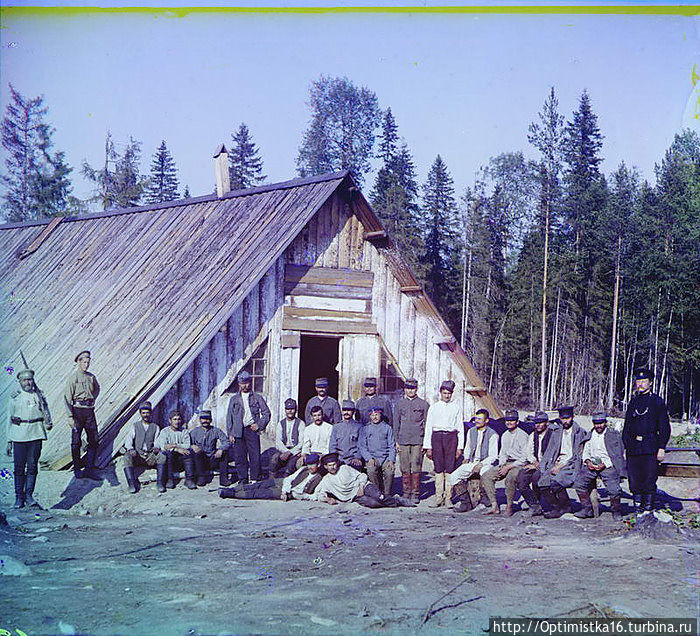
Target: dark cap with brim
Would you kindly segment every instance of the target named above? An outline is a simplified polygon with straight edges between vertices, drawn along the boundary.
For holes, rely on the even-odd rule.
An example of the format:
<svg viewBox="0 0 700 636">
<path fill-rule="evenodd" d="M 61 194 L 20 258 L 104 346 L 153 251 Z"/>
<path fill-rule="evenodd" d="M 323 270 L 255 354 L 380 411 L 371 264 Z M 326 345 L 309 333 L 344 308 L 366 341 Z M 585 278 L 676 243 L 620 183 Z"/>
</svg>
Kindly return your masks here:
<svg viewBox="0 0 700 636">
<path fill-rule="evenodd" d="M 294 399 L 290 398 L 288 398 L 287 400 L 286 398 L 284 405 L 285 409 L 296 409 L 297 407 L 297 403 Z"/>
<path fill-rule="evenodd" d="M 549 420 L 549 416 L 543 411 L 538 411 L 534 414 L 534 418 L 533 418 L 535 423 L 540 422 L 548 422 Z"/>
<path fill-rule="evenodd" d="M 634 379 L 637 380 L 644 379 L 653 380 L 653 374 L 650 369 L 644 368 L 638 368 L 634 373 Z"/>
<path fill-rule="evenodd" d="M 592 414 L 592 419 L 593 423 L 602 423 L 607 421 L 607 415 L 605 411 L 600 411 Z"/>
<path fill-rule="evenodd" d="M 505 411 L 504 418 L 505 421 L 518 421 L 519 419 L 519 414 L 517 410 L 513 409 L 510 409 Z"/>
<path fill-rule="evenodd" d="M 567 418 L 575 416 L 574 415 L 574 407 L 572 406 L 562 406 L 564 407 L 559 407 L 557 410 L 560 417 L 563 417 Z"/>
<path fill-rule="evenodd" d="M 199 418 L 201 419 L 205 419 L 212 420 L 212 415 L 210 410 L 200 410 L 199 413 Z"/>
<path fill-rule="evenodd" d="M 91 357 L 91 354 L 89 350 L 84 350 L 80 352 L 75 356 L 74 361 L 77 362 L 82 356 L 87 355 L 87 357 Z"/>
<path fill-rule="evenodd" d="M 27 379 L 33 379 L 35 374 L 33 370 L 29 369 L 25 369 L 20 371 L 17 373 L 17 378 L 18 380 Z"/>
<path fill-rule="evenodd" d="M 337 462 L 339 459 L 338 453 L 334 452 L 329 453 L 325 454 L 320 458 L 320 463 L 323 465 L 330 462 Z"/>
<path fill-rule="evenodd" d="M 320 388 L 328 388 L 329 384 L 329 382 L 328 378 L 322 377 L 321 378 L 317 378 L 315 381 L 315 387 Z"/>
<path fill-rule="evenodd" d="M 139 404 L 139 411 L 142 410 L 147 410 L 151 411 L 152 409 L 152 405 L 150 401 L 144 401 Z"/>
<path fill-rule="evenodd" d="M 320 459 L 320 455 L 317 453 L 309 453 L 306 457 L 304 461 L 305 465 L 307 465 L 319 463 Z"/>
<path fill-rule="evenodd" d="M 418 387 L 418 381 L 414 378 L 410 378 L 405 380 L 404 384 L 404 388 L 413 389 L 419 388 Z"/>
<path fill-rule="evenodd" d="M 383 415 L 384 413 L 384 408 L 381 406 L 377 405 L 372 407 L 371 406 L 370 413 L 372 413 L 377 412 Z"/>
<path fill-rule="evenodd" d="M 374 377 L 366 377 L 364 381 L 364 387 L 376 387 L 377 385 L 377 379 Z"/>
<path fill-rule="evenodd" d="M 351 400 L 344 400 L 342 403 L 341 410 L 350 410 L 354 411 L 356 408 L 355 403 Z"/>
<path fill-rule="evenodd" d="M 246 383 L 251 382 L 252 378 L 251 374 L 247 371 L 243 371 L 238 374 L 237 379 L 238 383 Z"/>
</svg>

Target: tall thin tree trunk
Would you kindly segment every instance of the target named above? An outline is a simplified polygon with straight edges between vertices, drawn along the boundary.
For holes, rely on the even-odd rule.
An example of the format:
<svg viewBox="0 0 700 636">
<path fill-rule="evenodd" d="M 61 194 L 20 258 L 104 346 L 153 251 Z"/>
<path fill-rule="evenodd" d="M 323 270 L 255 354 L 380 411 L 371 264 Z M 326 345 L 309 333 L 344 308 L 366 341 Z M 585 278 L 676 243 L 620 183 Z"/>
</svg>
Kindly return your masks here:
<svg viewBox="0 0 700 636">
<path fill-rule="evenodd" d="M 653 353 L 653 372 L 655 379 L 657 376 L 657 359 L 659 334 L 660 312 L 661 291 L 661 287 L 659 287 L 658 294 L 657 308 L 655 326 L 654 344 Z"/>
<path fill-rule="evenodd" d="M 466 337 L 468 326 L 470 306 L 471 288 L 471 278 L 473 254 L 473 240 L 474 228 L 472 222 L 470 229 L 470 236 L 468 254 L 468 262 L 466 270 L 465 279 L 463 282 L 463 300 L 464 298 L 463 307 L 464 305 L 462 324 L 462 349 L 466 351 Z"/>
<path fill-rule="evenodd" d="M 669 320 L 668 320 L 666 337 L 665 346 L 662 364 L 661 377 L 659 387 L 664 387 L 664 381 L 666 381 L 666 390 L 668 383 L 666 380 L 666 375 L 668 352 L 669 348 L 670 336 L 670 331 L 672 322 L 673 312 L 673 308 L 671 308 L 669 315 Z M 667 389 L 666 391 L 665 400 L 667 397 Z"/>
<path fill-rule="evenodd" d="M 534 406 L 534 398 L 535 392 L 533 367 L 534 357 L 534 275 L 531 275 L 531 294 L 530 311 L 529 340 L 529 366 L 530 372 L 528 375 L 530 401 Z"/>
<path fill-rule="evenodd" d="M 617 252 L 614 289 L 612 330 L 610 356 L 610 366 L 608 392 L 606 407 L 612 409 L 614 399 L 616 380 L 617 346 L 617 331 L 618 311 L 619 297 L 620 275 L 620 268 L 622 241 L 622 235 L 619 235 Z"/>
<path fill-rule="evenodd" d="M 554 371 L 555 361 L 559 344 L 559 318 L 560 312 L 561 286 L 558 284 L 557 291 L 557 302 L 555 316 L 555 322 L 552 347 L 551 348 L 550 363 L 549 378 L 547 396 L 547 404 L 551 406 L 554 400 L 555 381 L 556 377 Z"/>
<path fill-rule="evenodd" d="M 547 290 L 548 264 L 549 236 L 550 210 L 550 194 L 548 191 L 545 209 L 545 238 L 544 261 L 543 282 L 541 340 L 541 360 L 540 391 L 539 400 L 540 410 L 544 410 L 545 406 L 546 366 L 546 312 Z"/>
</svg>

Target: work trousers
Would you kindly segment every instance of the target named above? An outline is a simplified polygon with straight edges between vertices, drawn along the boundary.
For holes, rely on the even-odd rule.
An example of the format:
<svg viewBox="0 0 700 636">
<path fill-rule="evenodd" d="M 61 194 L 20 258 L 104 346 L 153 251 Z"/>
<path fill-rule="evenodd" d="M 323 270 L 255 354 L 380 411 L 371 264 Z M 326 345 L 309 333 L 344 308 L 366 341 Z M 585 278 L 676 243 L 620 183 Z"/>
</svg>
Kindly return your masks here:
<svg viewBox="0 0 700 636">
<path fill-rule="evenodd" d="M 540 489 L 538 483 L 541 476 L 539 469 L 529 468 L 522 468 L 519 472 L 517 477 L 516 484 L 517 488 L 521 493 L 523 497 L 531 508 L 534 504 L 539 505 L 540 501 Z"/>
<path fill-rule="evenodd" d="M 81 437 L 84 429 L 87 439 L 87 450 L 85 458 L 84 467 L 89 470 L 95 468 L 95 461 L 98 445 L 98 435 L 97 424 L 93 408 L 74 406 L 72 408 L 74 427 L 71 434 L 71 452 L 74 471 L 78 469 L 84 464 L 81 464 Z"/>
<path fill-rule="evenodd" d="M 250 467 L 250 480 L 258 480 L 262 479 L 261 465 L 260 440 L 259 433 L 248 427 L 243 428 L 243 436 L 239 438 L 235 438 L 233 449 L 233 457 L 235 462 L 236 470 L 239 482 L 244 482 L 248 480 L 248 473 Z"/>
<path fill-rule="evenodd" d="M 38 474 L 38 463 L 41 452 L 43 439 L 22 442 L 14 441 L 13 446 L 14 475 L 20 477 L 27 474 L 34 475 Z"/>
<path fill-rule="evenodd" d="M 552 475 L 549 471 L 542 473 L 542 474 L 538 482 L 539 488 L 550 488 L 555 491 L 573 487 L 576 471 L 574 460 L 569 460 L 556 475 Z"/>
<path fill-rule="evenodd" d="M 574 481 L 574 488 L 578 491 L 589 491 L 596 487 L 597 478 L 601 478 L 608 492 L 611 497 L 617 497 L 621 495 L 620 480 L 620 475 L 614 467 L 606 468 L 601 471 L 593 471 L 583 464 Z"/>
<path fill-rule="evenodd" d="M 152 468 L 157 466 L 157 464 L 166 464 L 166 456 L 158 451 L 153 450 L 146 452 L 140 452 L 134 449 L 129 449 L 124 456 L 124 467 L 147 467 Z"/>
<path fill-rule="evenodd" d="M 174 473 L 184 469 L 186 476 L 194 474 L 194 462 L 193 451 L 190 451 L 190 455 L 184 455 L 173 450 L 168 450 L 161 453 L 166 457 L 167 471 L 168 479 L 173 479 Z"/>
<path fill-rule="evenodd" d="M 269 464 L 270 476 L 280 473 L 284 476 L 292 475 L 296 471 L 300 464 L 301 454 L 292 454 L 285 460 L 281 459 L 282 452 L 276 449 L 271 456 Z"/>
<path fill-rule="evenodd" d="M 230 488 L 221 488 L 218 495 L 222 498 L 253 499 L 274 499 L 279 500 L 281 497 L 281 490 L 283 479 L 279 478 L 277 479 L 270 478 L 251 484 L 239 484 Z"/>
<path fill-rule="evenodd" d="M 518 475 L 521 470 L 521 466 L 514 466 L 508 472 L 505 477 L 500 477 L 498 473 L 498 467 L 491 468 L 481 476 L 481 482 L 492 506 L 497 506 L 496 489 L 496 481 L 505 480 L 506 501 L 508 505 L 512 505 L 514 499 L 516 486 Z"/>
<path fill-rule="evenodd" d="M 391 493 L 395 469 L 394 463 L 389 460 L 385 460 L 381 465 L 375 460 L 369 460 L 366 465 L 367 474 L 369 481 L 377 487 L 383 494 L 388 495 Z"/>
<path fill-rule="evenodd" d="M 658 462 L 655 454 L 647 454 L 643 455 L 637 455 L 627 456 L 627 463 L 628 479 L 630 491 L 634 494 L 656 494 L 656 486 L 658 474 Z"/>
<path fill-rule="evenodd" d="M 434 431 L 431 437 L 432 453 L 432 457 L 435 473 L 449 473 L 453 472 L 456 466 L 456 455 L 458 440 L 458 435 L 457 431 Z"/>
<path fill-rule="evenodd" d="M 400 453 L 399 451 L 400 469 L 402 474 L 415 473 L 421 472 L 422 464 L 422 444 L 413 444 L 409 445 L 399 445 Z"/>
<path fill-rule="evenodd" d="M 214 469 L 225 470 L 228 464 L 228 458 L 225 450 L 220 458 L 216 458 L 214 454 L 208 455 L 202 451 L 196 452 L 192 451 L 193 455 L 196 477 L 198 482 L 208 480 L 211 473 L 212 478 Z"/>
</svg>

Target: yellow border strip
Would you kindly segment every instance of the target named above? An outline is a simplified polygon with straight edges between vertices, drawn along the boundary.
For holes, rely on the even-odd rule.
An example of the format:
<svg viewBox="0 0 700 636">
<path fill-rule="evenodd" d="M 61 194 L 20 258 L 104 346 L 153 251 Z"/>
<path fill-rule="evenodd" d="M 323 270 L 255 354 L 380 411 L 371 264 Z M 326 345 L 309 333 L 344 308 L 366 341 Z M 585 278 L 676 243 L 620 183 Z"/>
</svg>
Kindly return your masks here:
<svg viewBox="0 0 700 636">
<path fill-rule="evenodd" d="M 195 14 L 325 14 L 329 13 L 342 14 L 391 14 L 395 13 L 432 14 L 442 13 L 449 14 L 560 14 L 571 15 L 586 14 L 609 15 L 613 14 L 630 15 L 675 15 L 691 17 L 700 15 L 700 7 L 683 5 L 577 5 L 539 6 L 535 5 L 521 6 L 407 6 L 395 7 L 391 6 L 315 7 L 277 7 L 273 6 L 245 7 L 95 7 L 83 6 L 70 7 L 6 6 L 0 7 L 1 17 L 66 16 L 104 14 L 136 14 L 161 15 L 165 17 L 184 17 Z"/>
</svg>

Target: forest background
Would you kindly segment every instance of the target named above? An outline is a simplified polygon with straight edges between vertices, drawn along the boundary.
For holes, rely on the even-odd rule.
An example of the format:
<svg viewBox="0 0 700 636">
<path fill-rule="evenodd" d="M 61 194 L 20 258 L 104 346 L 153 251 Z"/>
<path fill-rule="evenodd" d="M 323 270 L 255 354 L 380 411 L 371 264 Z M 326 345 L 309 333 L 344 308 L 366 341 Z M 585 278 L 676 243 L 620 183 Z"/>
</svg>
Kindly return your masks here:
<svg viewBox="0 0 700 636">
<path fill-rule="evenodd" d="M 600 127 L 593 94 L 582 88 L 574 110 L 563 113 L 555 86 L 542 94 L 540 111 L 533 111 L 523 133 L 529 146 L 482 157 L 472 182 L 457 184 L 438 147 L 423 179 L 400 126 L 401 104 L 383 104 L 378 87 L 359 85 L 352 77 L 322 74 L 308 85 L 307 120 L 298 122 L 299 143 L 293 157 L 299 177 L 350 169 L 389 233 L 438 306 L 490 392 L 501 405 L 549 409 L 566 402 L 585 412 L 602 407 L 622 413 L 633 389 L 632 374 L 637 366 L 648 366 L 655 374 L 655 388 L 669 403 L 673 414 L 687 418 L 700 416 L 700 139 L 696 114 L 688 127 L 679 126 L 665 152 L 656 160 L 652 178 L 644 178 L 631 156 L 605 175 L 602 168 L 607 132 Z M 165 139 L 144 159 L 142 143 L 132 136 L 117 141 L 110 132 L 93 142 L 103 148 L 101 160 L 70 166 L 63 150 L 56 149 L 49 102 L 41 95 L 28 95 L 17 82 L 6 85 L 2 126 L 2 213 L 8 223 L 157 203 L 191 195 Z M 245 122 L 233 122 L 227 140 L 233 189 L 266 183 L 266 159 Z M 74 181 L 89 184 L 90 194 L 80 197 L 75 194 Z M 700 71 L 694 65 L 688 79 L 695 87 Z"/>
</svg>

